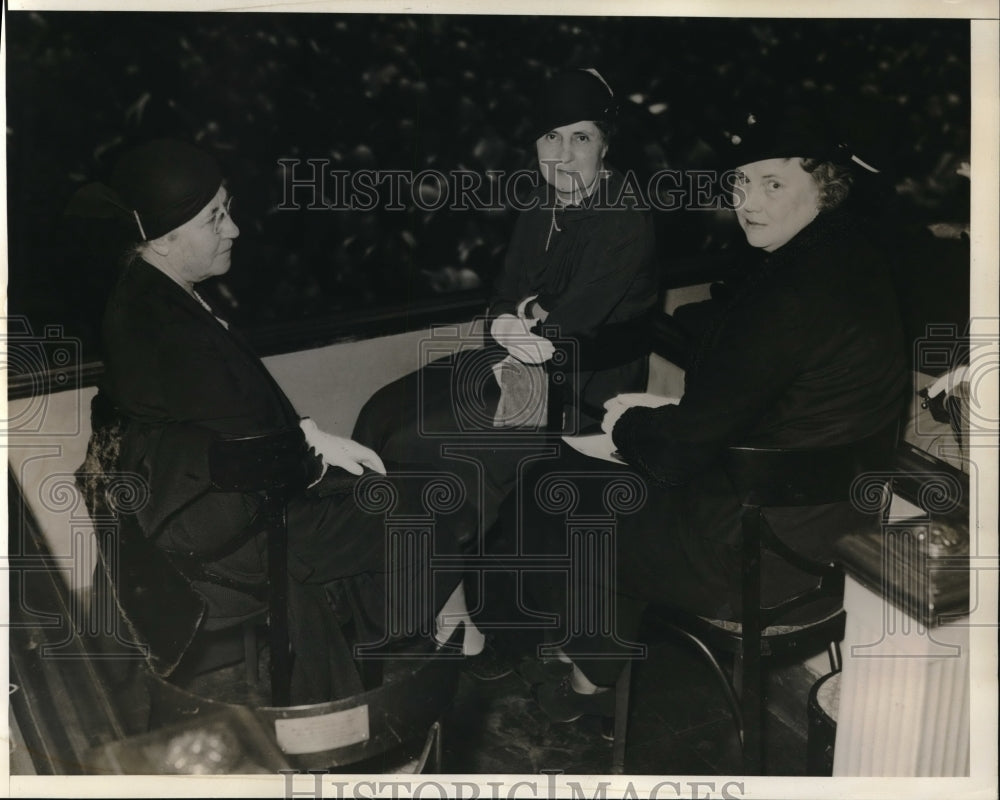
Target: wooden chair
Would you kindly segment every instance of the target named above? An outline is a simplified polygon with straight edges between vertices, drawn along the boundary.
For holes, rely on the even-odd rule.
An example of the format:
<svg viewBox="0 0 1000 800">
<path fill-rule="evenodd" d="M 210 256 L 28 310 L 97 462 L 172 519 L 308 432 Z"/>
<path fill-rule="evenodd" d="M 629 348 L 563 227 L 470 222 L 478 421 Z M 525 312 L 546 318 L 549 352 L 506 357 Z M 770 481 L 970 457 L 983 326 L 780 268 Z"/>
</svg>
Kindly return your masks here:
<svg viewBox="0 0 1000 800">
<path fill-rule="evenodd" d="M 208 455 L 210 477 L 214 489 L 219 491 L 253 493 L 261 497 L 256 519 L 242 539 L 247 539 L 264 531 L 267 538 L 268 568 L 267 593 L 267 615 L 270 656 L 270 679 L 273 705 L 288 705 L 290 698 L 291 670 L 288 623 L 287 528 L 286 508 L 291 495 L 304 490 L 308 480 L 305 457 L 307 445 L 301 428 L 295 427 L 275 432 L 251 436 L 220 438 L 211 444 Z M 250 631 L 257 618 L 249 611 L 250 617 L 234 621 L 243 628 L 248 662 L 247 675 L 250 679 L 250 664 L 256 662 L 256 642 Z"/>
<path fill-rule="evenodd" d="M 220 599 L 229 610 L 225 615 L 209 613 L 192 647 L 189 674 L 196 674 L 234 662 L 232 642 L 227 650 L 226 637 L 234 632 L 241 633 L 248 685 L 257 682 L 257 649 L 256 628 L 267 622 L 270 659 L 271 705 L 284 706 L 291 702 L 292 653 L 289 632 L 288 536 L 286 511 L 289 499 L 306 488 L 311 476 L 304 434 L 298 426 L 253 436 L 220 438 L 212 442 L 207 453 L 212 487 L 218 491 L 257 494 L 260 500 L 255 517 L 248 528 L 207 559 L 170 553 L 169 557 L 187 577 L 195 578 L 198 590 L 211 599 Z M 339 694 L 352 694 L 380 680 L 379 669 L 355 663 L 349 645 L 338 624 L 322 627 L 328 648 L 329 676 Z M 213 573 L 210 562 L 236 550 L 262 532 L 267 536 L 268 576 L 264 584 L 245 584 Z M 327 604 L 322 590 L 298 585 L 290 589 L 298 594 L 298 602 Z"/>
<path fill-rule="evenodd" d="M 706 658 L 722 684 L 740 732 L 746 774 L 760 774 L 764 768 L 761 729 L 763 709 L 763 659 L 788 653 L 806 654 L 826 644 L 829 650 L 832 670 L 840 670 L 839 643 L 843 636 L 846 615 L 839 606 L 845 578 L 839 565 L 808 560 L 781 541 L 768 524 L 764 511 L 771 508 L 815 506 L 850 500 L 855 478 L 870 470 L 884 471 L 890 463 L 896 440 L 896 424 L 863 440 L 835 447 L 792 449 L 733 447 L 726 452 L 725 469 L 742 501 L 742 623 L 681 614 L 671 610 L 657 620 L 695 645 Z M 817 579 L 813 587 L 769 607 L 761 601 L 761 562 L 767 551 Z M 631 673 L 630 661 L 617 681 L 612 773 L 622 774 L 624 766 Z M 731 652 L 735 657 L 733 680 L 729 680 L 712 651 Z M 826 612 L 807 622 L 790 621 L 789 615 L 812 608 L 826 608 Z"/>
<path fill-rule="evenodd" d="M 289 651 L 286 506 L 291 495 L 304 489 L 309 478 L 305 436 L 298 427 L 253 436 L 217 438 L 209 445 L 208 460 L 212 488 L 218 491 L 256 493 L 260 498 L 257 515 L 249 527 L 213 553 L 197 555 L 163 550 L 155 545 L 155 535 L 141 530 L 134 514 L 114 507 L 107 494 L 118 473 L 117 456 L 123 421 L 115 409 L 99 393 L 91 407 L 94 430 L 86 462 L 78 473 L 78 481 L 98 530 L 99 563 L 95 572 L 95 595 L 110 596 L 125 625 L 126 638 L 139 645 L 149 667 L 158 675 L 194 675 L 238 661 L 242 650 L 248 684 L 257 682 L 257 627 L 267 621 L 271 648 L 270 671 L 272 702 L 279 705 L 289 702 L 291 663 Z M 267 535 L 269 563 L 267 581 L 251 584 L 233 580 L 214 572 L 211 565 L 263 532 Z M 231 634 L 237 634 L 240 647 L 234 648 Z M 113 645 L 121 652 L 126 641 Z"/>
</svg>

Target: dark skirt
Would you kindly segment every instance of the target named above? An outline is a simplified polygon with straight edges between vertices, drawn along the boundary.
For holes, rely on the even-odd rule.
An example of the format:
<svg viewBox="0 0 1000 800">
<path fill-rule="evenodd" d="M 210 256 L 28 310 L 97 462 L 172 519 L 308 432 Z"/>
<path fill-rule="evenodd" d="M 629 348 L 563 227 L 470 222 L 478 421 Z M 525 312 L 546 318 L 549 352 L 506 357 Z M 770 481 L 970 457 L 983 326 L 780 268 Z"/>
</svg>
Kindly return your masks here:
<svg viewBox="0 0 1000 800">
<path fill-rule="evenodd" d="M 338 597 L 351 607 L 337 610 L 352 620 L 360 642 L 388 642 L 432 633 L 435 614 L 461 578 L 461 558 L 458 541 L 474 524 L 474 515 L 462 484 L 443 470 L 391 464 L 388 477 L 369 472 L 359 478 L 332 467 L 318 484 L 290 500 L 287 511 L 289 577 L 297 584 L 324 588 L 333 600 Z M 256 508 L 255 496 L 235 493 L 209 493 L 169 521 L 156 544 L 169 550 L 209 555 L 206 532 L 213 530 L 242 530 L 251 524 Z M 235 551 L 206 564 L 208 569 L 224 578 L 251 584 L 267 580 L 266 536 L 260 534 Z M 199 583 L 208 601 L 210 617 L 233 617 L 244 613 L 248 598 L 229 592 L 217 592 Z"/>
<path fill-rule="evenodd" d="M 640 616 L 648 603 L 719 619 L 740 620 L 740 570 L 741 508 L 723 473 L 709 470 L 684 487 L 662 487 L 648 480 L 633 468 L 587 457 L 564 445 L 560 457 L 538 463 L 527 475 L 517 506 L 504 507 L 503 520 L 515 532 L 503 539 L 517 542 L 517 552 L 533 564 L 519 576 L 525 591 L 521 602 L 528 614 L 550 614 L 554 621 L 545 638 L 561 647 L 595 684 L 613 685 L 626 658 L 635 655 Z M 829 558 L 836 538 L 871 520 L 844 505 L 792 510 L 771 522 L 774 529 L 793 548 L 812 558 Z M 815 579 L 768 555 L 763 562 L 762 602 L 768 606 L 812 586 Z M 831 609 L 810 608 L 811 615 L 821 616 Z"/>
<path fill-rule="evenodd" d="M 493 428 L 493 419 L 501 396 L 491 366 L 506 357 L 505 351 L 495 347 L 464 351 L 434 362 L 389 384 L 376 392 L 361 410 L 352 435 L 353 439 L 375 450 L 385 461 L 430 464 L 453 475 L 465 486 L 468 498 L 480 515 L 475 528 L 467 532 L 466 539 L 485 535 L 496 521 L 499 507 L 516 483 L 520 472 L 543 452 L 552 452 L 552 438 L 542 430 Z"/>
</svg>

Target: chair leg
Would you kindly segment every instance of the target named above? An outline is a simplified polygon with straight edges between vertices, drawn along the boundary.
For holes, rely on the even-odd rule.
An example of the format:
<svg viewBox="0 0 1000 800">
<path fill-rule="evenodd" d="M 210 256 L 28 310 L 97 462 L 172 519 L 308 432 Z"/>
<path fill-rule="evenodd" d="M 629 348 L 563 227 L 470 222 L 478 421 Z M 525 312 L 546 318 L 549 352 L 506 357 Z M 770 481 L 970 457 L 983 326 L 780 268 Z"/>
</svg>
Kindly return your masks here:
<svg viewBox="0 0 1000 800">
<path fill-rule="evenodd" d="M 255 622 L 252 620 L 244 623 L 243 628 L 244 652 L 244 656 L 246 679 L 249 688 L 255 687 L 258 679 L 258 657 L 256 627 Z"/>
<path fill-rule="evenodd" d="M 443 748 L 442 740 L 443 732 L 442 722 L 439 720 L 434 723 L 435 727 L 433 749 L 434 770 L 435 774 L 440 774 L 442 770 Z"/>
<path fill-rule="evenodd" d="M 270 516 L 268 520 L 269 626 L 271 702 L 274 706 L 287 706 L 290 702 L 291 668 L 291 656 L 289 645 L 288 604 L 287 545 L 287 529 L 286 510 L 284 504 L 275 504 L 273 498 L 265 497 L 264 503 Z"/>
<path fill-rule="evenodd" d="M 840 672 L 842 669 L 842 659 L 839 642 L 833 641 L 828 644 L 828 651 L 831 669 L 831 672 Z"/>
<path fill-rule="evenodd" d="M 742 732 L 744 771 L 747 775 L 763 775 L 762 712 L 762 674 L 759 648 L 744 649 L 735 667 L 740 672 L 741 694 L 740 700 L 743 721 Z"/>
<path fill-rule="evenodd" d="M 697 637 L 680 627 L 670 624 L 668 628 L 696 646 L 710 665 L 719 683 L 722 687 L 737 729 L 738 734 L 742 735 L 743 723 L 743 718 L 737 689 L 734 689 L 734 684 L 739 682 L 740 671 L 738 665 L 739 656 L 737 656 L 737 664 L 734 668 L 734 682 L 727 677 L 713 652 Z"/>
<path fill-rule="evenodd" d="M 614 744 L 613 744 L 611 774 L 624 774 L 626 742 L 631 684 L 632 660 L 627 660 L 615 686 Z"/>
</svg>

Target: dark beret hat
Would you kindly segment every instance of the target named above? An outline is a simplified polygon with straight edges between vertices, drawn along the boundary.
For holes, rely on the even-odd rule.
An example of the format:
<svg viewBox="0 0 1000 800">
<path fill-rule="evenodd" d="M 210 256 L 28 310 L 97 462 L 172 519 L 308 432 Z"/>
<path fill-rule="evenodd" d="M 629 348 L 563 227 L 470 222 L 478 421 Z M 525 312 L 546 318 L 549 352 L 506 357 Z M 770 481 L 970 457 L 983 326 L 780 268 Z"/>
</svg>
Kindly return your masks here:
<svg viewBox="0 0 1000 800">
<path fill-rule="evenodd" d="M 537 97 L 532 118 L 531 135 L 532 142 L 552 129 L 580 121 L 610 121 L 616 116 L 616 105 L 613 92 L 596 70 L 574 69 L 557 73 L 546 81 Z"/>
<path fill-rule="evenodd" d="M 143 239 L 150 240 L 155 239 L 173 230 L 196 216 L 214 197 L 222 183 L 222 174 L 213 157 L 191 144 L 169 139 L 162 139 L 149 142 L 125 153 L 113 169 L 110 184 L 125 208 L 134 214 Z"/>
</svg>

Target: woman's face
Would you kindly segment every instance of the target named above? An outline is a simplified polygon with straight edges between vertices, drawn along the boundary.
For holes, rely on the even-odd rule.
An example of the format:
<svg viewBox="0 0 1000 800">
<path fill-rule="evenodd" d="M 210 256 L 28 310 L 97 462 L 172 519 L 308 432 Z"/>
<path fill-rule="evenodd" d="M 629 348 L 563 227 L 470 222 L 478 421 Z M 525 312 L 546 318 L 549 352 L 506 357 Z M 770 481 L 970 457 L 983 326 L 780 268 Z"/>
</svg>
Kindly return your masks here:
<svg viewBox="0 0 1000 800">
<path fill-rule="evenodd" d="M 537 139 L 536 144 L 539 166 L 545 180 L 556 189 L 562 199 L 569 200 L 589 194 L 603 165 L 603 159 L 607 152 L 602 133 L 592 121 L 582 121 L 553 129 Z"/>
<path fill-rule="evenodd" d="M 819 214 L 819 189 L 811 175 L 801 168 L 801 158 L 777 158 L 754 162 L 739 168 L 733 194 L 736 215 L 750 245 L 772 253 L 793 238 Z"/>
<path fill-rule="evenodd" d="M 176 278 L 193 285 L 208 278 L 226 273 L 230 269 L 232 241 L 239 236 L 239 230 L 229 213 L 229 193 L 223 185 L 213 199 L 192 219 L 150 244 L 153 250 L 160 253 L 163 263 Z"/>
</svg>

